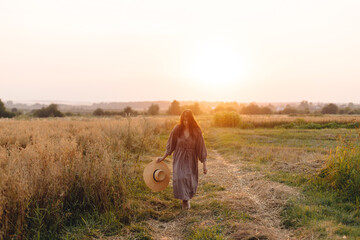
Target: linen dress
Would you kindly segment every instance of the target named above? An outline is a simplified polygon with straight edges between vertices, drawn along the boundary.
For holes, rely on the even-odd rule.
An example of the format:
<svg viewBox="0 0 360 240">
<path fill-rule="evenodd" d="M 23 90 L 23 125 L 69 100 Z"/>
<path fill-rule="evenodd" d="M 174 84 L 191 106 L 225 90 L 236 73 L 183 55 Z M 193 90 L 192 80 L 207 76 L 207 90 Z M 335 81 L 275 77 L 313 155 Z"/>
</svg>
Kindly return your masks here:
<svg viewBox="0 0 360 240">
<path fill-rule="evenodd" d="M 188 200 L 192 198 L 195 194 L 197 189 L 198 183 L 198 159 L 201 163 L 206 162 L 207 152 L 201 130 L 198 128 L 194 130 L 194 134 L 186 137 L 182 133 L 180 136 L 180 126 L 176 125 L 170 134 L 166 147 L 166 154 L 171 155 L 173 152 L 173 189 L 174 197 L 183 200 Z"/>
</svg>

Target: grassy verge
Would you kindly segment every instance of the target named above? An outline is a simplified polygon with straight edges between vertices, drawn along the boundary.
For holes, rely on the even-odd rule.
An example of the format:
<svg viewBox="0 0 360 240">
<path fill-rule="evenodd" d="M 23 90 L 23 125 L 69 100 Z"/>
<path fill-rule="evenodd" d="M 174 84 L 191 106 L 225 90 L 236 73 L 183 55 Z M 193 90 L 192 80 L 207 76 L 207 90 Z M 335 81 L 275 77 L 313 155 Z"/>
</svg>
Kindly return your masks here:
<svg viewBox="0 0 360 240">
<path fill-rule="evenodd" d="M 297 174 L 279 171 L 273 171 L 268 174 L 268 178 L 274 181 L 280 182 L 301 189 L 302 197 L 294 198 L 289 201 L 284 207 L 281 214 L 283 226 L 289 229 L 295 230 L 296 234 L 300 237 L 305 233 L 310 231 L 315 233 L 318 239 L 340 239 L 345 236 L 348 239 L 358 239 L 360 236 L 360 218 L 359 203 L 347 201 L 339 192 L 333 190 L 319 185 L 316 175 Z"/>
<path fill-rule="evenodd" d="M 344 146 L 338 140 L 340 135 L 345 142 L 350 142 L 357 138 L 358 132 L 353 130 L 339 129 L 306 130 L 294 129 L 262 129 L 244 130 L 225 128 L 216 128 L 208 137 L 208 142 L 231 162 L 235 164 L 240 161 L 248 163 L 243 171 L 261 171 L 269 180 L 282 183 L 297 188 L 302 195 L 289 200 L 281 212 L 283 226 L 294 231 L 299 238 L 306 236 L 310 232 L 318 239 L 360 239 L 360 205 L 359 198 L 354 192 L 358 191 L 357 182 L 357 173 L 358 151 L 358 143 Z M 319 178 L 318 171 L 326 166 L 322 172 Z M 330 158 L 334 164 L 324 165 L 326 161 L 331 163 Z M 344 159 L 351 159 L 352 165 Z"/>
</svg>

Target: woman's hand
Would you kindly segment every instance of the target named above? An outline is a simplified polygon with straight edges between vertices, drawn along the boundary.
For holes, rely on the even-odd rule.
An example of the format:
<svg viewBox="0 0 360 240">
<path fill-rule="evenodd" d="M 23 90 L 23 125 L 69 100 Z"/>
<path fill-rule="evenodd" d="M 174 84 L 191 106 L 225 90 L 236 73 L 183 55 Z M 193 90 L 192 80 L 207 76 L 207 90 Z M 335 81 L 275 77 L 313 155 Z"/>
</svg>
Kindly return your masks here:
<svg viewBox="0 0 360 240">
<path fill-rule="evenodd" d="M 168 155 L 169 154 L 164 153 L 166 154 L 162 157 L 160 157 L 157 159 L 157 163 L 161 162 L 161 161 L 165 160 Z"/>
<path fill-rule="evenodd" d="M 158 159 L 157 157 L 157 161 L 158 163 L 164 160 L 164 158 L 163 157 L 159 157 Z"/>
<path fill-rule="evenodd" d="M 206 175 L 208 171 L 207 169 L 206 162 L 204 162 L 203 165 L 203 173 Z"/>
</svg>

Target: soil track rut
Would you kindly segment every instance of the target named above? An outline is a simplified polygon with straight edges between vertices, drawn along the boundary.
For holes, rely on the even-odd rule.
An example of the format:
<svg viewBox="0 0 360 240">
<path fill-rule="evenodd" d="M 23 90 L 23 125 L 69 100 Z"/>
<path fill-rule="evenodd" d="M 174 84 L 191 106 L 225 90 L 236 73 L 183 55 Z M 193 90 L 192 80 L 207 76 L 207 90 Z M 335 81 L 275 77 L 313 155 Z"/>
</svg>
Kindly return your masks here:
<svg viewBox="0 0 360 240">
<path fill-rule="evenodd" d="M 286 201 L 291 197 L 298 196 L 298 192 L 294 189 L 288 186 L 265 179 L 264 175 L 259 171 L 254 168 L 249 167 L 249 162 L 241 161 L 234 163 L 227 162 L 216 150 L 210 150 L 209 154 L 208 167 L 209 171 L 207 175 L 200 174 L 200 186 L 206 182 L 223 186 L 226 189 L 215 195 L 213 198 L 226 204 L 231 210 L 240 212 L 250 216 L 250 220 L 236 222 L 233 227 L 233 233 L 225 238 L 230 239 L 272 239 L 276 240 L 295 239 L 291 231 L 281 228 L 280 212 Z M 153 238 L 163 240 L 178 240 L 185 239 L 183 232 L 186 226 L 186 218 L 196 216 L 196 212 L 191 210 L 187 212 L 183 212 L 174 219 L 168 222 L 162 222 L 152 219 L 148 223 L 153 233 Z M 203 201 L 209 201 L 209 199 L 197 194 L 192 201 L 199 203 Z"/>
</svg>

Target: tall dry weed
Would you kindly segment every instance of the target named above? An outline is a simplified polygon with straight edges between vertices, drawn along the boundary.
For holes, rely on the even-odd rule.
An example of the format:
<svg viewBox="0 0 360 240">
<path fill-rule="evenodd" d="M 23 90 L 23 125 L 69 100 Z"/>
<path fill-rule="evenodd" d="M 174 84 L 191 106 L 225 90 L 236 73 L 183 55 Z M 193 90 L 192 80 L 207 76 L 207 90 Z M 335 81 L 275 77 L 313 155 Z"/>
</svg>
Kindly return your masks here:
<svg viewBox="0 0 360 240">
<path fill-rule="evenodd" d="M 126 179 L 130 179 L 134 167 L 142 154 L 156 147 L 158 133 L 162 127 L 163 122 L 153 119 L 147 119 L 139 117 L 134 119 L 83 119 L 73 120 L 69 119 L 0 121 L 0 239 L 19 238 L 25 238 L 37 236 L 44 238 L 52 236 L 60 231 L 64 225 L 75 223 L 82 213 L 94 211 L 103 212 L 111 210 L 116 212 L 118 218 L 125 223 L 130 218 L 128 192 Z"/>
</svg>

